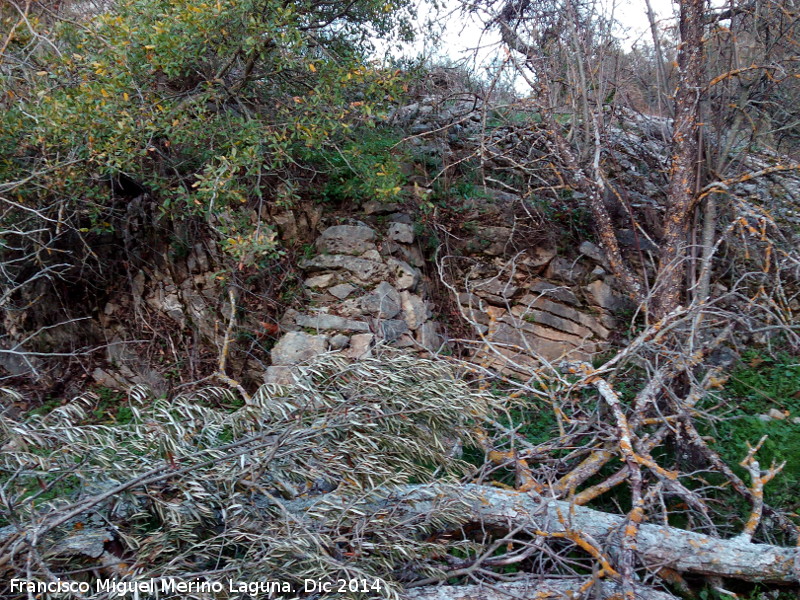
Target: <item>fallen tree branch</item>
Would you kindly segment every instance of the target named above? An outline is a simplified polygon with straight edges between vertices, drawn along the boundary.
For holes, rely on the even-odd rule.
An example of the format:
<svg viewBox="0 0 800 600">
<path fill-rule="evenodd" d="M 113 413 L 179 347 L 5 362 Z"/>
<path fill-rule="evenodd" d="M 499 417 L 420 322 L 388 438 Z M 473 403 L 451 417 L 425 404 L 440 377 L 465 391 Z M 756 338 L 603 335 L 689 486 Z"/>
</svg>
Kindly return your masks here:
<svg viewBox="0 0 800 600">
<path fill-rule="evenodd" d="M 458 487 L 441 485 L 421 486 L 410 485 L 399 488 L 391 495 L 391 502 L 395 509 L 407 513 L 409 517 L 428 514 L 444 501 L 463 504 L 472 521 L 499 527 L 513 527 L 526 523 L 532 528 L 550 534 L 578 532 L 617 547 L 620 533 L 627 521 L 626 516 L 611 514 L 575 505 L 565 501 L 547 499 L 529 494 L 477 485 L 467 485 Z M 642 523 L 636 536 L 637 557 L 646 567 L 657 568 L 667 567 L 676 571 L 768 583 L 797 583 L 800 579 L 800 549 L 753 543 L 740 537 L 726 540 L 672 527 Z M 335 492 L 318 497 L 290 502 L 285 505 L 290 512 L 303 513 L 309 510 L 348 506 L 351 501 Z"/>
<path fill-rule="evenodd" d="M 544 600 L 569 598 L 585 590 L 588 581 L 573 578 L 559 579 L 548 579 L 529 578 L 519 581 L 498 583 L 489 585 L 441 586 L 409 590 L 403 596 L 408 600 L 507 600 L 511 598 Z M 599 580 L 589 580 L 590 587 L 597 595 L 589 597 L 609 598 L 618 597 L 620 587 L 614 582 Z M 675 595 L 651 589 L 635 583 L 634 588 L 637 600 L 676 600 Z"/>
</svg>

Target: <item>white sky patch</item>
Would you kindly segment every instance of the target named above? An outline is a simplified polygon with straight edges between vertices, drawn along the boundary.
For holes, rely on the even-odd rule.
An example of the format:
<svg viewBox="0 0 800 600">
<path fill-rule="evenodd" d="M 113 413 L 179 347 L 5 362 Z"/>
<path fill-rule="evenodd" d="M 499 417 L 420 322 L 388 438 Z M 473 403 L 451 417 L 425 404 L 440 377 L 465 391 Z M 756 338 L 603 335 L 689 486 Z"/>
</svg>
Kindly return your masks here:
<svg viewBox="0 0 800 600">
<path fill-rule="evenodd" d="M 480 72 L 505 55 L 497 32 L 485 33 L 483 20 L 487 15 L 478 13 L 466 15 L 460 10 L 460 2 L 456 0 L 446 0 L 444 5 L 436 14 L 426 2 L 420 4 L 417 17 L 417 27 L 420 32 L 426 32 L 428 21 L 433 21 L 440 34 L 437 40 L 431 40 L 421 33 L 417 41 L 404 47 L 401 54 L 407 57 L 427 57 L 434 63 L 441 62 L 464 63 L 468 68 Z M 620 36 L 623 47 L 628 49 L 635 45 L 652 45 L 645 0 L 603 0 L 603 8 L 607 15 L 611 11 L 621 27 Z M 673 4 L 671 0 L 650 0 L 657 20 L 668 24 L 673 18 Z"/>
</svg>

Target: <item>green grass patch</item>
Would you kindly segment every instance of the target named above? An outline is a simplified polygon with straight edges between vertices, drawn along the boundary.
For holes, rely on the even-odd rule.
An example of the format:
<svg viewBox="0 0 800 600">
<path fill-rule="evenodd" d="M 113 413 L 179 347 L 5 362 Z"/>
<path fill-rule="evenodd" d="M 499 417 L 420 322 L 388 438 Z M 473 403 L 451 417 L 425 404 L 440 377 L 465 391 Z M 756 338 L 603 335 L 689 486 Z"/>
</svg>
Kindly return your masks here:
<svg viewBox="0 0 800 600">
<path fill-rule="evenodd" d="M 800 499 L 796 491 L 800 483 L 800 424 L 793 421 L 800 416 L 800 359 L 786 352 L 779 352 L 773 355 L 754 350 L 744 353 L 740 366 L 735 369 L 722 393 L 727 411 L 722 421 L 706 425 L 703 432 L 717 440 L 711 445 L 745 482 L 749 482 L 749 476 L 738 464 L 748 452 L 747 444 L 755 445 L 764 435 L 768 436 L 756 457 L 764 470 L 773 462 L 787 462 L 784 470 L 765 487 L 765 498 L 767 502 L 787 510 L 800 510 Z M 785 418 L 767 420 L 763 418 L 772 409 L 786 414 Z"/>
</svg>

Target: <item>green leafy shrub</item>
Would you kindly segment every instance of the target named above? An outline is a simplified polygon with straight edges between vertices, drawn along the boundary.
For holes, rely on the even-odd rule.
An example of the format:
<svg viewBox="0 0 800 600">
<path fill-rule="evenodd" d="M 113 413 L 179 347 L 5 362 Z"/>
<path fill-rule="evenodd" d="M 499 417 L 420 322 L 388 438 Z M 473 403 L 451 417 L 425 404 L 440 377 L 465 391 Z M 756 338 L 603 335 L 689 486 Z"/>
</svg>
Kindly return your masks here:
<svg viewBox="0 0 800 600">
<path fill-rule="evenodd" d="M 358 137 L 351 137 L 336 151 L 316 152 L 308 157 L 316 163 L 327 165 L 328 180 L 321 194 L 323 200 L 335 202 L 358 199 L 375 199 L 386 202 L 398 201 L 402 196 L 402 188 L 406 183 L 406 178 L 401 169 L 401 165 L 406 159 L 405 153 L 397 148 L 403 137 L 389 128 L 362 128 L 357 131 Z"/>
<path fill-rule="evenodd" d="M 108 11 L 91 15 L 82 22 L 30 23 L 52 39 L 38 49 L 35 68 L 23 65 L 3 76 L 14 85 L 14 104 L 0 118 L 0 181 L 15 182 L 2 187 L 22 209 L 3 213 L 4 226 L 12 225 L 14 259 L 37 251 L 43 269 L 65 258 L 64 248 L 82 248 L 68 259 L 75 268 L 96 255 L 95 247 L 121 238 L 133 219 L 128 200 L 146 193 L 161 209 L 149 218 L 168 230 L 172 222 L 191 219 L 202 224 L 230 258 L 231 265 L 261 265 L 281 252 L 273 229 L 261 221 L 263 204 L 286 204 L 301 196 L 324 171 L 346 188 L 348 194 L 393 198 L 402 182 L 386 141 L 370 133 L 366 147 L 360 138 L 403 92 L 399 72 L 367 61 L 374 36 L 409 38 L 408 1 L 358 0 L 343 7 L 331 3 L 262 1 L 120 0 Z M 24 39 L 14 38 L 7 53 L 24 51 Z M 8 276 L 16 281 L 25 275 L 20 271 Z"/>
</svg>

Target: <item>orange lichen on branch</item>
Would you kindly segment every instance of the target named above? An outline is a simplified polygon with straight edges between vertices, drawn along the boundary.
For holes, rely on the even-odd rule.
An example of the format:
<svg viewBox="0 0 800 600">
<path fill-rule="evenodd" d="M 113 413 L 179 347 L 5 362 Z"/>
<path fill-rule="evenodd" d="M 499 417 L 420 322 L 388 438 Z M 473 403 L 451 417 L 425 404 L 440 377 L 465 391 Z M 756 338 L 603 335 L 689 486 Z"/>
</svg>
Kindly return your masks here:
<svg viewBox="0 0 800 600">
<path fill-rule="evenodd" d="M 773 461 L 771 467 L 766 471 L 762 473 L 759 462 L 755 459 L 755 455 L 764 443 L 768 436 L 764 435 L 755 446 L 751 446 L 748 442 L 748 452 L 746 456 L 740 463 L 741 466 L 747 469 L 751 476 L 752 483 L 751 490 L 751 495 L 753 506 L 749 517 L 740 536 L 750 540 L 760 524 L 763 511 L 763 491 L 764 485 L 773 479 L 785 467 L 786 463 L 777 464 Z"/>
<path fill-rule="evenodd" d="M 538 536 L 549 538 L 566 539 L 572 542 L 586 552 L 599 563 L 604 574 L 613 578 L 619 578 L 619 574 L 611 565 L 608 558 L 596 544 L 581 532 L 570 529 L 567 522 L 560 513 L 559 517 L 566 531 L 554 532 L 548 532 L 540 530 L 534 530 L 533 533 Z"/>
<path fill-rule="evenodd" d="M 514 465 L 516 478 L 516 487 L 517 491 L 524 492 L 534 491 L 538 493 L 544 492 L 545 488 L 536 481 L 526 459 L 519 457 L 517 450 L 507 450 L 503 451 L 492 448 L 489 438 L 485 431 L 481 429 L 477 429 L 475 433 L 478 440 L 484 449 L 488 460 L 501 467 L 510 463 Z"/>
<path fill-rule="evenodd" d="M 554 494 L 558 497 L 563 495 L 574 489 L 600 471 L 605 464 L 607 464 L 613 455 L 610 449 L 600 449 L 595 451 L 571 471 L 565 475 L 550 487 L 550 492 Z"/>
</svg>

